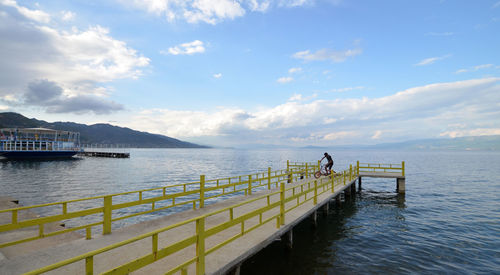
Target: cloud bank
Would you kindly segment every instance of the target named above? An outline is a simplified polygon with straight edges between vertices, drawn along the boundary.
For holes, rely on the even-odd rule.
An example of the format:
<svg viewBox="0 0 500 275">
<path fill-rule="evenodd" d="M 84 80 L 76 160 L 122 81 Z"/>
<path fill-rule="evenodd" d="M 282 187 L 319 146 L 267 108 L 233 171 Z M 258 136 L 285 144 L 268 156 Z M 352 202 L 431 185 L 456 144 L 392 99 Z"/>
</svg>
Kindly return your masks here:
<svg viewBox="0 0 500 275">
<path fill-rule="evenodd" d="M 149 64 L 150 60 L 139 54 L 125 43 L 110 36 L 109 30 L 98 25 L 89 27 L 83 31 L 74 27 L 70 30 L 64 30 L 54 23 L 50 14 L 40 10 L 34 10 L 21 6 L 12 0 L 1 0 L 0 5 L 0 34 L 1 40 L 0 49 L 0 97 L 21 104 L 41 106 L 47 107 L 49 112 L 76 112 L 93 111 L 97 113 L 104 113 L 121 109 L 121 105 L 104 100 L 111 91 L 102 84 L 118 79 L 136 78 L 142 75 L 141 69 Z M 52 100 L 50 107 L 43 102 L 38 103 L 34 101 L 35 91 L 42 92 L 47 92 L 49 96 L 58 95 L 58 100 Z M 71 20 L 75 15 L 70 12 L 64 12 L 61 20 Z M 52 84 L 52 95 L 48 91 L 48 83 Z M 45 85 L 45 89 L 39 90 L 37 86 Z M 72 105 L 75 110 L 66 107 Z M 98 101 L 103 101 L 100 106 Z M 58 106 L 53 104 L 63 104 Z"/>
<path fill-rule="evenodd" d="M 228 0 L 140 0 L 128 1 L 122 0 L 120 1 L 124 6 L 140 9 L 156 15 L 165 17 L 168 21 L 183 20 L 189 23 L 201 23 L 216 24 L 226 20 L 231 20 L 243 16 L 249 12 L 266 12 L 273 7 L 278 8 L 291 8 L 308 5 L 310 5 L 314 2 L 310 0 L 243 0 L 238 1 Z M 332 4 L 337 4 L 338 0 L 332 2 Z"/>
<path fill-rule="evenodd" d="M 254 111 L 250 111 L 239 108 L 220 108 L 212 112 L 190 111 L 179 111 L 164 109 L 147 110 L 135 116 L 127 126 L 180 138 L 219 137 L 226 144 L 257 143 L 306 145 L 311 144 L 324 145 L 380 142 L 380 140 L 391 141 L 444 136 L 458 136 L 462 133 L 490 133 L 494 129 L 499 129 L 500 105 L 500 78 L 486 78 L 446 83 L 439 83 L 407 89 L 388 96 L 372 98 L 318 99 L 312 97 L 307 101 L 300 95 L 294 95 L 293 99 L 279 105 Z"/>
</svg>

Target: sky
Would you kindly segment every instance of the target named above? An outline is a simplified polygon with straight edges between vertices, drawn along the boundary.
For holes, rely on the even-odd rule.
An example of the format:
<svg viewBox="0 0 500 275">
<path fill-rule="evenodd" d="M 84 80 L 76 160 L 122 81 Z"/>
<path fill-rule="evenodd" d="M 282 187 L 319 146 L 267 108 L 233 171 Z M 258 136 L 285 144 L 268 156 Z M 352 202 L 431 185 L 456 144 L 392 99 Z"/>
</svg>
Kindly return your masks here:
<svg viewBox="0 0 500 275">
<path fill-rule="evenodd" d="M 116 0 L 30 1 L 0 0 L 0 112 L 18 112 L 27 117 L 50 121 L 68 121 L 87 124 L 105 123 L 168 136 L 207 145 L 236 147 L 250 145 L 324 146 L 397 142 L 418 139 L 489 135 L 500 135 L 500 1 L 423 0 L 419 1 L 399 0 L 363 1 L 345 0 Z"/>
</svg>

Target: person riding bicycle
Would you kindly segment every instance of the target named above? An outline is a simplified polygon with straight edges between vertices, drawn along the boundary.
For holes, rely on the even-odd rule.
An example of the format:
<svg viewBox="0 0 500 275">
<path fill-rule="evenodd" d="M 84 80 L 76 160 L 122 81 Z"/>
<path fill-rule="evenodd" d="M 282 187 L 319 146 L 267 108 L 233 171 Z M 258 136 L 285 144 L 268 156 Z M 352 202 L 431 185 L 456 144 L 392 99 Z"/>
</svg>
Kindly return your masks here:
<svg viewBox="0 0 500 275">
<path fill-rule="evenodd" d="M 322 157 L 320 161 L 320 162 L 325 158 L 326 158 L 328 162 L 325 167 L 327 173 L 330 174 L 331 172 L 331 170 L 333 166 L 333 160 L 331 156 L 326 152 L 325 151 L 323 159 Z"/>
</svg>

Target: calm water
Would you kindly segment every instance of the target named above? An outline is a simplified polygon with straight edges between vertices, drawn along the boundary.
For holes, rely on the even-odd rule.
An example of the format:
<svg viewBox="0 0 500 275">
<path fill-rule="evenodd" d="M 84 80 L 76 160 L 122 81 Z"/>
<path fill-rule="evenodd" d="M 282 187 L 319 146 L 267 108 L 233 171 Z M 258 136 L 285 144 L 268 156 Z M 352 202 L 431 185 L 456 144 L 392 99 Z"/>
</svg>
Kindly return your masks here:
<svg viewBox="0 0 500 275">
<path fill-rule="evenodd" d="M 357 274 L 378 273 L 401 274 L 415 273 L 422 274 L 500 274 L 500 153 L 484 152 L 407 152 L 385 151 L 334 151 L 335 170 L 341 170 L 357 160 L 364 162 L 398 163 L 402 160 L 406 161 L 406 195 L 402 196 L 395 193 L 395 179 L 363 179 L 363 188 L 354 201 L 332 211 L 329 216 L 319 218 L 319 226 L 315 230 L 307 220 L 294 229 L 294 248 L 288 251 L 281 242 L 276 242 L 245 263 L 242 269 L 242 274 Z M 314 161 L 322 156 L 323 150 L 287 150 L 173 149 L 131 149 L 131 159 L 115 159 L 87 158 L 68 161 L 24 162 L 0 161 L 0 196 L 9 196 L 20 200 L 23 206 L 141 189 L 198 180 L 200 174 L 205 174 L 208 179 L 246 174 L 266 170 L 267 166 L 276 169 L 285 167 L 287 159 L 297 161 Z"/>
</svg>

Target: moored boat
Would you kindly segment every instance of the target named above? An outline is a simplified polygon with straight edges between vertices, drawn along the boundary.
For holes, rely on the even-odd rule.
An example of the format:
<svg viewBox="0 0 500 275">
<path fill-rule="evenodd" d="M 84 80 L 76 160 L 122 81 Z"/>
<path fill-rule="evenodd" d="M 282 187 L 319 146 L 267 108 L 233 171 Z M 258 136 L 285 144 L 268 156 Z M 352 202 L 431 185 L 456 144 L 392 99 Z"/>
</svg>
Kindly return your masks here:
<svg viewBox="0 0 500 275">
<path fill-rule="evenodd" d="M 43 159 L 66 158 L 71 158 L 80 151 L 80 134 L 77 132 L 64 131 L 42 128 L 5 128 L 0 130 L 0 157 L 11 159 Z"/>
</svg>

